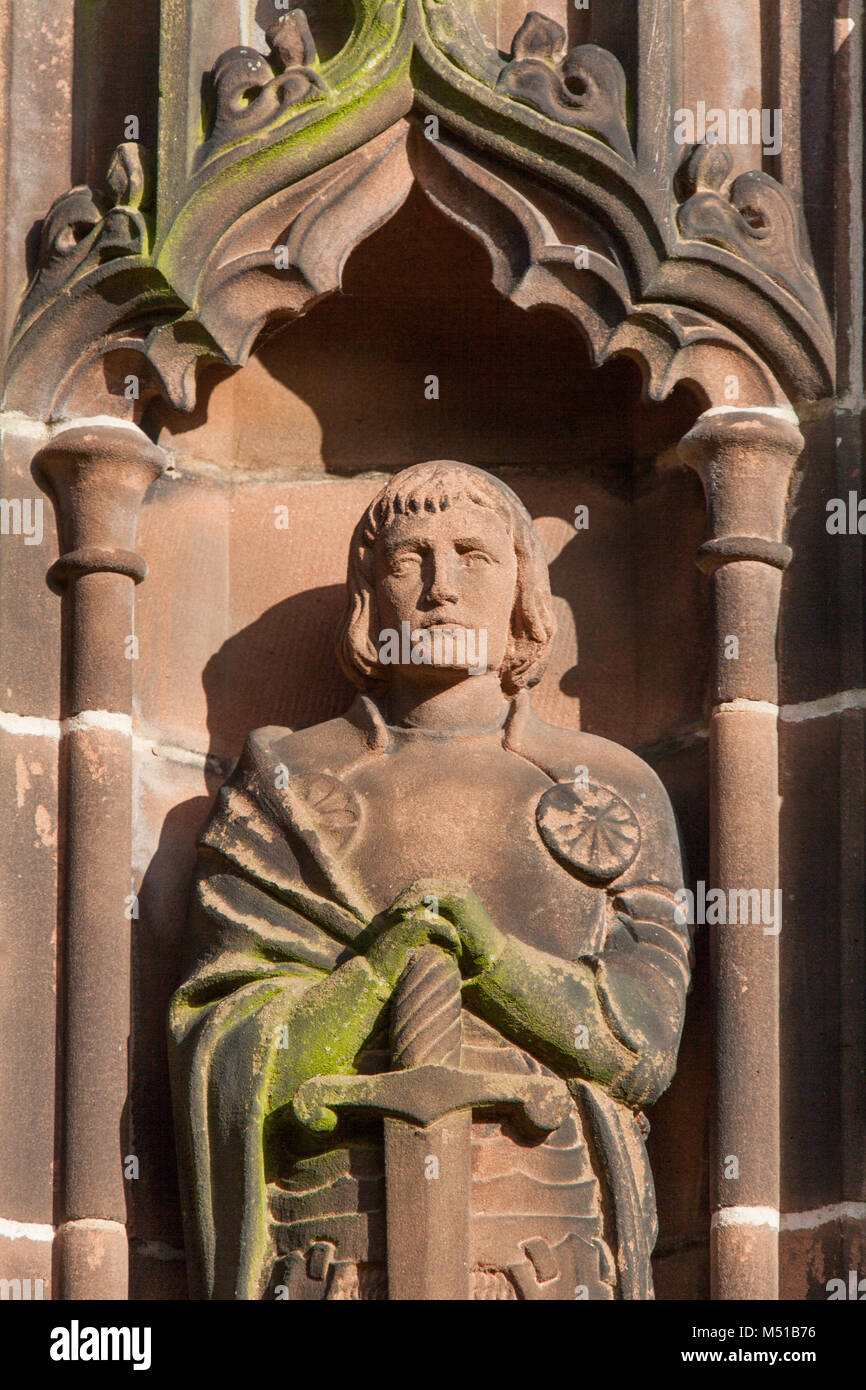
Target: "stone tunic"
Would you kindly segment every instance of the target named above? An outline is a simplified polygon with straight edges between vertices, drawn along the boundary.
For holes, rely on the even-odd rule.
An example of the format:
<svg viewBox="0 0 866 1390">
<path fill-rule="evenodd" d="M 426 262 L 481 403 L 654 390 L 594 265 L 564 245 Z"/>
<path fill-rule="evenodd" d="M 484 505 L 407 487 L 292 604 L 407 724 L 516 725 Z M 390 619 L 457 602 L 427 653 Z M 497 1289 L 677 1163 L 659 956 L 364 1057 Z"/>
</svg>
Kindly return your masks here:
<svg viewBox="0 0 866 1390">
<path fill-rule="evenodd" d="M 201 858 L 189 920 L 194 966 L 171 1002 L 171 1059 L 194 1287 L 200 1297 L 321 1299 L 387 1296 L 382 1122 L 345 1113 L 329 1138 L 289 1122 L 293 1090 L 308 1077 L 304 1039 L 315 1017 L 305 1002 L 323 988 L 351 1009 L 358 998 L 370 1029 L 387 1027 L 388 998 L 361 964 L 364 936 L 376 915 L 419 878 L 470 887 L 507 941 L 500 963 L 463 987 L 461 1066 L 516 1073 L 543 1070 L 540 1058 L 570 1080 L 571 1113 L 544 1143 L 530 1143 L 501 1109 L 475 1113 L 471 1127 L 473 1296 L 505 1298 L 652 1298 L 650 1255 L 656 1236 L 654 1192 L 636 1111 L 661 1093 L 673 1072 L 689 979 L 689 937 L 675 916 L 682 871 L 675 821 L 663 786 L 640 758 L 604 739 L 543 724 L 521 691 L 502 728 L 438 737 L 387 726 L 374 699 L 360 695 L 345 716 L 309 730 L 262 729 L 254 733 L 201 838 Z M 353 1029 L 354 1054 L 333 1034 L 335 1073 L 390 1071 L 389 1042 Z M 519 1009 L 540 1007 L 539 1056 Z M 513 1018 L 496 1003 L 496 989 L 515 990 Z M 545 1013 L 547 990 L 559 997 L 559 1014 Z M 284 1036 L 300 1038 L 300 1052 L 285 1051 Z M 585 1045 L 576 1033 L 588 1021 Z"/>
<path fill-rule="evenodd" d="M 538 833 L 535 808 L 551 780 L 534 765 L 503 747 L 501 729 L 449 737 L 390 727 L 389 753 L 350 772 L 343 779 L 364 810 L 359 831 L 346 856 L 376 908 L 382 910 L 416 878 L 431 877 L 466 883 L 480 896 L 498 926 L 535 946 L 573 959 L 600 945 L 604 927 L 605 893 L 574 878 L 554 858 Z M 601 1195 L 575 1103 L 565 1123 L 542 1144 L 528 1143 L 509 1120 L 475 1115 L 472 1130 L 472 1297 L 481 1299 L 574 1298 L 580 1285 L 594 1298 L 612 1298 L 613 1262 L 604 1238 Z M 295 1163 L 268 1189 L 275 1245 L 282 1256 L 307 1255 L 315 1241 L 334 1244 L 327 1257 L 338 1265 L 320 1285 L 321 1298 L 386 1298 L 384 1169 L 380 1130 L 370 1125 L 353 1143 Z M 493 1028 L 464 1010 L 462 1068 L 475 1071 L 549 1072 L 523 1050 L 505 1041 Z M 289 1259 L 289 1273 L 277 1267 L 273 1284 L 308 1285 L 298 1261 Z M 388 1070 L 387 1055 L 370 1053 L 362 1070 Z"/>
</svg>

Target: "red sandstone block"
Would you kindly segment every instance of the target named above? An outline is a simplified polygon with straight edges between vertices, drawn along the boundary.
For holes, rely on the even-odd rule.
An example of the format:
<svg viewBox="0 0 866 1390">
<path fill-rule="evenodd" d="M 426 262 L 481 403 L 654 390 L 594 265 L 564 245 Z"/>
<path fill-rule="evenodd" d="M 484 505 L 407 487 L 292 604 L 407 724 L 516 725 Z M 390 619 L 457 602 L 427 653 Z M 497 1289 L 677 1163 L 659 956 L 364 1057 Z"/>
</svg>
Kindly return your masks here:
<svg viewBox="0 0 866 1390">
<path fill-rule="evenodd" d="M 37 1240 L 25 1237 L 13 1237 L 0 1233 L 0 1295 L 4 1300 L 37 1301 L 49 1300 L 52 1295 L 52 1240 Z"/>
<path fill-rule="evenodd" d="M 43 1223 L 52 1220 L 53 1190 L 57 935 L 57 742 L 51 738 L 0 731 L 0 821 L 4 826 L 4 851 L 0 859 L 0 901 L 3 905 L 2 964 L 0 975 L 0 1129 L 4 1137 L 0 1152 L 0 1216 L 19 1221 Z"/>
<path fill-rule="evenodd" d="M 0 499 L 7 505 L 0 507 L 0 710 L 45 718 L 58 718 L 60 693 L 60 599 L 46 585 L 46 572 L 59 553 L 54 508 L 51 501 L 31 475 L 30 462 L 38 443 L 8 431 L 0 431 L 2 470 L 0 477 Z"/>
</svg>

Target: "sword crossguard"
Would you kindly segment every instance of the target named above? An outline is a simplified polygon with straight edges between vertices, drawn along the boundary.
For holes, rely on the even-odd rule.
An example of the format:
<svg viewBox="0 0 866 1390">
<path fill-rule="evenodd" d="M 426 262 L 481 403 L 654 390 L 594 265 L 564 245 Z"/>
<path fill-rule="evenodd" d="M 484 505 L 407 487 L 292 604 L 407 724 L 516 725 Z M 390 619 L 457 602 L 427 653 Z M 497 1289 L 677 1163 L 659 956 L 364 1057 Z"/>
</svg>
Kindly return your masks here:
<svg viewBox="0 0 866 1390">
<path fill-rule="evenodd" d="M 327 1134 L 336 1127 L 341 1109 L 399 1119 L 423 1129 L 460 1110 L 479 1109 L 505 1110 L 530 1139 L 539 1140 L 560 1127 L 569 1112 L 570 1100 L 566 1084 L 557 1077 L 464 1071 L 443 1065 L 429 1064 L 377 1075 L 336 1075 L 313 1077 L 301 1085 L 291 1102 L 296 1121 L 312 1133 Z"/>
</svg>

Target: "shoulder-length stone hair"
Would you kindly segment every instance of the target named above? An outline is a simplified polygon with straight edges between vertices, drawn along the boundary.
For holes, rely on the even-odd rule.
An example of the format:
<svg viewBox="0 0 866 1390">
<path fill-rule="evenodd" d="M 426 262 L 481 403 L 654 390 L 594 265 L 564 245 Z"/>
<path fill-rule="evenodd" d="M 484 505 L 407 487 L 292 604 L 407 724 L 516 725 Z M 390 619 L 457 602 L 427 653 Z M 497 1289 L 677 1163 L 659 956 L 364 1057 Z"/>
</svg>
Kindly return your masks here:
<svg viewBox="0 0 866 1390">
<path fill-rule="evenodd" d="M 493 510 L 507 525 L 517 558 L 517 580 L 506 653 L 499 673 L 503 690 L 510 694 L 539 682 L 547 663 L 555 631 L 548 568 L 529 514 L 518 497 L 504 482 L 474 466 L 447 460 L 421 463 L 399 472 L 377 495 L 357 525 L 350 546 L 347 578 L 348 602 L 337 636 L 337 651 L 342 668 L 351 681 L 363 690 L 371 690 L 383 683 L 383 669 L 378 658 L 377 642 L 379 623 L 375 597 L 375 546 L 378 538 L 394 516 L 443 511 L 455 503 L 468 501 Z"/>
</svg>

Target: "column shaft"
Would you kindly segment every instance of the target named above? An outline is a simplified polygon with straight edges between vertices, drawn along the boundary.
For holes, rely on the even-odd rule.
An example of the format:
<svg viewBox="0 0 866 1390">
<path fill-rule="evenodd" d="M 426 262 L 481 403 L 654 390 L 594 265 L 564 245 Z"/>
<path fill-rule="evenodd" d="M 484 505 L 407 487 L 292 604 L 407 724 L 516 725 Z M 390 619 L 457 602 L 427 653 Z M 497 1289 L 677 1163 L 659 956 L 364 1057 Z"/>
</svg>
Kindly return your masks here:
<svg viewBox="0 0 866 1390">
<path fill-rule="evenodd" d="M 780 1197 L 780 1100 L 779 931 L 781 927 L 779 878 L 778 673 L 777 638 L 782 572 L 791 555 L 782 540 L 791 470 L 804 441 L 782 411 L 713 410 L 706 413 L 681 443 L 681 453 L 702 478 L 707 496 L 711 536 L 699 553 L 699 564 L 712 574 L 715 658 L 710 720 L 711 798 L 711 887 L 721 890 L 724 916 L 709 925 L 714 1004 L 714 1101 L 710 1183 L 712 1296 L 717 1299 L 776 1299 L 778 1295 L 778 1240 Z"/>
<path fill-rule="evenodd" d="M 63 593 L 64 617 L 63 728 L 61 752 L 61 804 L 63 884 L 60 1030 L 62 1142 L 55 1263 L 57 1294 L 64 1299 L 126 1298 L 128 1281 L 124 1178 L 130 991 L 130 937 L 132 761 L 131 735 L 134 584 L 145 576 L 144 562 L 133 551 L 137 513 L 147 487 L 162 470 L 161 452 L 137 428 L 102 423 L 62 431 L 37 455 L 36 466 L 55 499 L 63 553 L 48 577 Z"/>
</svg>

